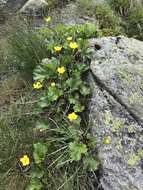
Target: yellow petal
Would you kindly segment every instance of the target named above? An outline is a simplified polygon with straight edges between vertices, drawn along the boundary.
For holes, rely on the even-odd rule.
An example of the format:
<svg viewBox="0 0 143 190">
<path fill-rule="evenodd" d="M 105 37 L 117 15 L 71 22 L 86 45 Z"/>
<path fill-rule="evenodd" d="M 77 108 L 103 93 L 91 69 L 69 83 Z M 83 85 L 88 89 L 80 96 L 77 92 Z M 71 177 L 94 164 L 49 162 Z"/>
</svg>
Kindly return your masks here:
<svg viewBox="0 0 143 190">
<path fill-rule="evenodd" d="M 60 52 L 62 50 L 62 46 L 55 46 L 54 49 L 56 52 Z"/>
<path fill-rule="evenodd" d="M 27 155 L 23 155 L 23 156 L 24 157 L 20 158 L 20 162 L 21 162 L 23 166 L 28 166 L 30 164 L 30 160 L 28 156 Z"/>
<path fill-rule="evenodd" d="M 68 42 L 69 41 L 72 41 L 72 37 L 67 37 Z"/>
<path fill-rule="evenodd" d="M 72 112 L 73 113 L 68 114 L 68 119 L 71 121 L 75 120 L 79 117 L 78 116 L 76 113 Z"/>
<path fill-rule="evenodd" d="M 65 67 L 61 66 L 63 67 L 58 67 L 57 71 L 59 74 L 63 74 L 65 71 Z"/>
<path fill-rule="evenodd" d="M 78 48 L 78 44 L 75 42 L 70 42 L 70 45 L 69 45 L 71 49 L 75 49 Z"/>
<path fill-rule="evenodd" d="M 53 87 L 55 87 L 56 86 L 55 82 L 52 82 L 51 85 Z"/>
<path fill-rule="evenodd" d="M 35 89 L 39 89 L 43 87 L 42 83 L 40 82 L 35 82 L 33 85 L 34 90 Z"/>
</svg>

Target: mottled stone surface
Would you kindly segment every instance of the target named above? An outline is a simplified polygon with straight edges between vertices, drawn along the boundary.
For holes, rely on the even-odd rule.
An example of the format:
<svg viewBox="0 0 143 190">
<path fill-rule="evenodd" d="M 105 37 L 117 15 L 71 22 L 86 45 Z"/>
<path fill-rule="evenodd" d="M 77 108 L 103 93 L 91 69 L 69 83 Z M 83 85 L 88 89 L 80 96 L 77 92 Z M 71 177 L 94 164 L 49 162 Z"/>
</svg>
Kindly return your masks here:
<svg viewBox="0 0 143 190">
<path fill-rule="evenodd" d="M 61 23 L 63 23 L 67 25 L 77 24 L 81 24 L 85 23 L 86 19 L 87 19 L 87 22 L 89 18 L 84 18 L 80 18 L 78 13 L 77 6 L 75 3 L 70 3 L 68 4 L 64 7 L 61 9 L 60 8 L 53 11 L 52 12 L 51 14 L 54 19 L 55 24 L 58 23 L 56 24 Z M 93 21 L 95 21 L 92 18 L 90 19 Z"/>
<path fill-rule="evenodd" d="M 123 102 L 139 119 L 143 121 L 143 42 L 134 39 L 130 39 L 123 37 L 116 38 L 112 37 L 113 38 L 108 38 L 96 39 L 92 41 L 94 47 L 94 45 L 100 46 L 101 49 L 95 52 L 93 60 L 91 64 L 91 68 L 94 74 L 112 91 L 112 93 L 116 94 Z"/>
<path fill-rule="evenodd" d="M 100 180 L 104 190 L 143 190 L 143 121 L 142 123 L 143 117 L 143 42 L 127 38 L 121 36 L 117 38 L 111 37 L 91 40 L 94 53 L 93 59 L 91 63 L 91 70 L 90 81 L 93 91 L 93 96 L 91 101 L 90 114 L 90 120 L 94 133 L 98 140 L 98 152 L 103 172 Z M 104 142 L 108 140 L 109 145 Z"/>
<path fill-rule="evenodd" d="M 40 17 L 43 11 L 48 5 L 47 1 L 45 0 L 28 0 L 26 4 L 24 5 L 20 11 L 22 13 L 30 14 L 35 15 L 40 15 Z"/>
<path fill-rule="evenodd" d="M 24 4 L 29 0 L 0 0 L 0 7 L 2 7 L 2 11 L 6 12 L 7 14 L 12 13 L 16 13 L 23 5 L 24 7 Z"/>
</svg>

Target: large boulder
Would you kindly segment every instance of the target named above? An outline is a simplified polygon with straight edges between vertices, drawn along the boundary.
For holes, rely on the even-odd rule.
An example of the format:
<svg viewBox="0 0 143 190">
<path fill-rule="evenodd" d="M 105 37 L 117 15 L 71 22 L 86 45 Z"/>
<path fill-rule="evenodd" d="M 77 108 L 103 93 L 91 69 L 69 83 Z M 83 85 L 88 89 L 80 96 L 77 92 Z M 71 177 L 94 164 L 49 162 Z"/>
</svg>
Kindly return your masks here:
<svg viewBox="0 0 143 190">
<path fill-rule="evenodd" d="M 43 13 L 46 8 L 47 8 L 48 4 L 46 0 L 28 0 L 26 4 L 24 5 L 20 11 L 20 12 L 25 14 L 37 16 L 38 14 L 38 16 L 42 16 Z"/>
<path fill-rule="evenodd" d="M 104 190 L 143 190 L 143 42 L 121 36 L 119 37 L 111 37 L 91 40 L 91 44 L 94 54 L 91 64 L 91 71 L 89 80 L 93 90 L 93 94 L 90 107 L 90 121 L 94 134 L 97 138 L 98 142 L 98 154 L 101 161 L 102 175 L 101 173 L 100 181 Z"/>
</svg>

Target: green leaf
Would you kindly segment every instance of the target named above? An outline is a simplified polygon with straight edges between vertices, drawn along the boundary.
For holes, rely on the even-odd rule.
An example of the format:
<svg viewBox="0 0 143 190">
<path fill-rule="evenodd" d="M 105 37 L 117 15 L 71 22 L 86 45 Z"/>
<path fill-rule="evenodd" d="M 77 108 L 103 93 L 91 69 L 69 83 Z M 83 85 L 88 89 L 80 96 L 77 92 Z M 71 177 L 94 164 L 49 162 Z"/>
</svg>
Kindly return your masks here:
<svg viewBox="0 0 143 190">
<path fill-rule="evenodd" d="M 83 73 L 89 69 L 89 66 L 85 64 L 77 64 L 77 68 L 79 72 L 80 70 L 80 73 Z"/>
<path fill-rule="evenodd" d="M 43 186 L 39 179 L 35 178 L 31 180 L 30 183 L 26 189 L 27 190 L 41 190 Z"/>
<path fill-rule="evenodd" d="M 96 148 L 97 142 L 97 140 L 92 134 L 88 133 L 87 136 L 88 142 L 88 146 L 91 148 Z"/>
<path fill-rule="evenodd" d="M 86 154 L 87 152 L 87 146 L 85 144 L 74 142 L 70 142 L 72 143 L 69 143 L 70 156 L 73 161 L 77 161 L 81 160 L 82 154 Z"/>
<path fill-rule="evenodd" d="M 38 103 L 39 107 L 43 108 L 48 107 L 49 103 L 47 100 L 48 99 L 44 96 L 45 97 L 41 97 Z"/>
<path fill-rule="evenodd" d="M 79 132 L 75 127 L 71 126 L 68 127 L 68 128 L 70 139 L 77 140 L 79 139 L 78 135 L 79 137 L 78 132 Z"/>
<path fill-rule="evenodd" d="M 81 117 L 79 115 L 78 118 L 75 120 L 71 122 L 75 124 L 73 125 L 80 126 L 81 121 Z"/>
<path fill-rule="evenodd" d="M 33 77 L 34 80 L 37 81 L 43 81 L 46 77 L 48 79 L 49 78 L 49 74 L 47 70 L 46 70 L 41 66 L 37 66 L 33 73 L 34 76 Z"/>
<path fill-rule="evenodd" d="M 77 93 L 73 95 L 69 95 L 68 99 L 70 103 L 71 104 L 75 104 L 73 105 L 80 103 L 79 100 L 80 98 L 78 93 Z"/>
<path fill-rule="evenodd" d="M 80 89 L 80 93 L 83 95 L 85 95 L 85 96 L 90 94 L 91 92 L 91 91 L 90 87 L 86 86 L 87 85 L 82 85 Z"/>
<path fill-rule="evenodd" d="M 83 104 L 82 106 L 78 99 L 74 96 L 69 96 L 68 101 L 69 99 L 70 104 L 74 104 L 74 108 L 73 106 L 74 112 L 82 112 L 85 108 Z"/>
<path fill-rule="evenodd" d="M 47 93 L 47 97 L 49 101 L 56 101 L 59 97 L 63 95 L 63 90 L 61 89 L 59 89 L 55 87 L 54 88 L 50 86 L 48 89 Z"/>
<path fill-rule="evenodd" d="M 34 167 L 30 172 L 31 179 L 32 178 L 39 178 L 39 179 L 43 177 L 44 173 L 45 172 L 41 169 L 37 167 Z"/>
<path fill-rule="evenodd" d="M 79 86 L 82 84 L 82 80 L 79 78 L 69 78 L 66 82 L 67 86 L 73 91 L 76 90 L 78 90 Z"/>
<path fill-rule="evenodd" d="M 50 128 L 49 124 L 46 124 L 42 122 L 37 122 L 36 126 L 36 130 L 44 131 Z"/>
<path fill-rule="evenodd" d="M 78 103 L 76 104 L 75 104 L 73 108 L 74 110 L 74 112 L 82 112 L 83 111 L 85 107 L 79 103 Z"/>
<path fill-rule="evenodd" d="M 73 60 L 71 59 L 73 59 L 71 55 L 63 55 L 61 58 L 61 63 L 65 64 L 63 65 L 69 65 L 67 64 L 72 63 Z M 65 44 L 64 49 L 68 49 L 69 45 L 70 44 Z"/>
<path fill-rule="evenodd" d="M 96 171 L 97 170 L 99 166 L 99 162 L 97 160 L 90 156 L 86 156 L 88 157 L 85 157 L 83 163 L 84 161 L 84 168 L 89 171 Z"/>
<path fill-rule="evenodd" d="M 40 164 L 43 160 L 44 161 L 48 148 L 48 146 L 46 144 L 42 143 L 39 142 L 39 143 L 34 144 L 34 149 L 33 156 L 36 164 Z"/>
<path fill-rule="evenodd" d="M 49 61 L 49 59 L 47 59 L 47 62 L 46 61 L 44 62 L 44 66 L 46 66 L 47 68 L 50 69 L 50 70 L 55 71 L 57 69 L 57 66 L 58 66 L 58 62 L 56 58 L 52 57 L 52 59 Z M 44 60 L 45 60 L 45 59 Z"/>
<path fill-rule="evenodd" d="M 74 96 L 69 96 L 69 100 L 70 104 L 76 104 L 78 102 Z"/>
</svg>

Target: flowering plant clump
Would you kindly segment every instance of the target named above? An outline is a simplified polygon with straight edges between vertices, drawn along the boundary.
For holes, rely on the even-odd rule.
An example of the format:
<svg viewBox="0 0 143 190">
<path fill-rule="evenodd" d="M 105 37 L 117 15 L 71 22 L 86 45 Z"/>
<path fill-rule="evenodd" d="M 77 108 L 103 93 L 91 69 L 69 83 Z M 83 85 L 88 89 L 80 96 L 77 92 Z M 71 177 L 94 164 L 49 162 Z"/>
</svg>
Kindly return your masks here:
<svg viewBox="0 0 143 190">
<path fill-rule="evenodd" d="M 36 184 L 36 190 L 39 190 L 43 188 L 50 189 L 52 186 L 52 190 L 63 189 L 65 185 L 72 181 L 73 186 L 72 189 L 79 189 L 76 179 L 76 175 L 84 176 L 86 170 L 87 171 L 93 172 L 98 169 L 99 163 L 96 156 L 91 153 L 96 148 L 96 139 L 90 134 L 90 130 L 87 124 L 89 120 L 85 121 L 86 98 L 91 95 L 91 90 L 88 84 L 84 79 L 85 74 L 89 69 L 89 60 L 91 55 L 91 51 L 89 47 L 86 39 L 82 38 L 80 32 L 77 33 L 73 32 L 73 28 L 67 29 L 68 25 L 64 30 L 58 29 L 49 29 L 39 32 L 39 35 L 44 36 L 48 54 L 35 69 L 33 73 L 33 77 L 35 81 L 42 81 L 42 85 L 40 82 L 33 83 L 33 87 L 37 89 L 42 88 L 39 94 L 38 92 L 37 108 L 43 114 L 39 115 L 38 120 L 34 131 L 39 134 L 42 138 L 34 144 L 34 151 L 33 153 L 34 163 L 31 169 L 31 181 L 27 189 L 28 190 L 34 188 Z M 60 170 L 64 178 L 61 177 L 61 181 L 58 179 L 54 184 L 50 179 L 52 174 L 53 179 L 56 180 L 56 175 Z M 55 46 L 55 44 L 62 44 L 59 46 Z M 51 33 L 48 36 L 46 32 Z M 71 49 L 75 50 L 77 51 L 71 51 Z"/>
</svg>

